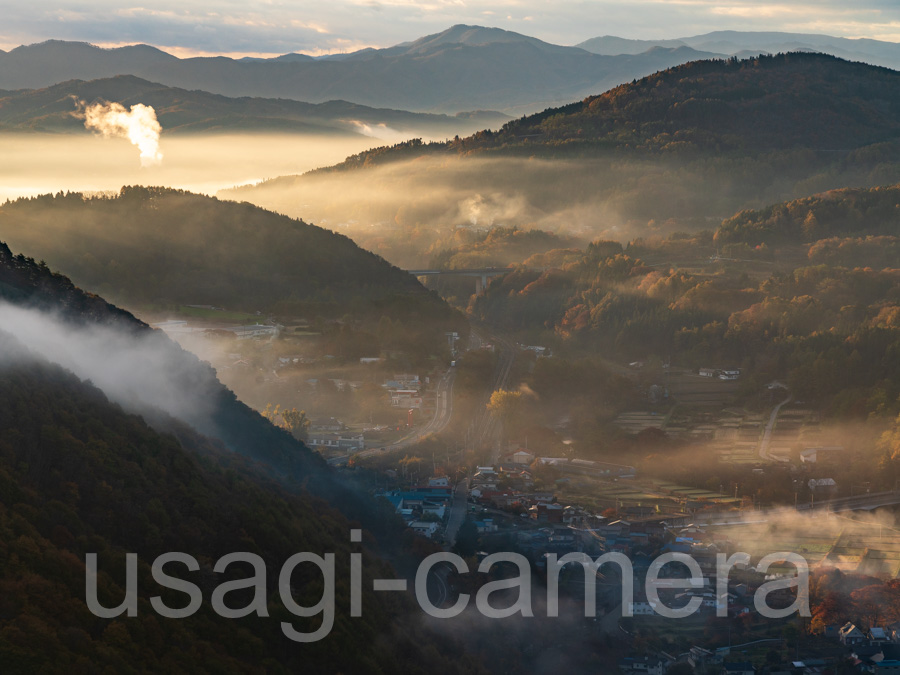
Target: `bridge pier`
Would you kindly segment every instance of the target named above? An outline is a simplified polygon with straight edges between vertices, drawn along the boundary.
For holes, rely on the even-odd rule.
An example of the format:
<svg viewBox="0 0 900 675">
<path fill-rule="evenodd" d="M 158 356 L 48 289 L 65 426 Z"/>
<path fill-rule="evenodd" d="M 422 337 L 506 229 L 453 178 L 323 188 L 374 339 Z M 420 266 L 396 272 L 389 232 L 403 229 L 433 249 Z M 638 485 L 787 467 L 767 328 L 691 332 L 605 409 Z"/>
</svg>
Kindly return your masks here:
<svg viewBox="0 0 900 675">
<path fill-rule="evenodd" d="M 475 277 L 475 295 L 481 295 L 485 290 L 490 278 L 507 274 L 513 270 L 509 268 L 486 268 L 484 269 L 458 269 L 442 270 L 438 269 L 422 270 L 405 270 L 410 274 L 417 277 L 444 275 Z M 530 270 L 543 271 L 545 268 L 529 268 Z"/>
</svg>

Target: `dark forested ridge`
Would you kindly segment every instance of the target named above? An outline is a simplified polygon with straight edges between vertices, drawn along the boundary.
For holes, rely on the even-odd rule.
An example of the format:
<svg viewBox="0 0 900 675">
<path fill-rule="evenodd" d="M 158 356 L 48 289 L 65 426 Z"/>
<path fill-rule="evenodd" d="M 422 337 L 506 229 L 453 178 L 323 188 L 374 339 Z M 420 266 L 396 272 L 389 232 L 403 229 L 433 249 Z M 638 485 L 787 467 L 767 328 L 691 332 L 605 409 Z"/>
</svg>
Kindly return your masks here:
<svg viewBox="0 0 900 675">
<path fill-rule="evenodd" d="M 845 151 L 872 143 L 896 139 L 900 131 L 900 72 L 820 54 L 791 53 L 745 59 L 695 61 L 668 69 L 565 106 L 553 108 L 509 122 L 499 132 L 481 131 L 469 137 L 441 143 L 419 144 L 414 142 L 366 151 L 348 159 L 334 168 L 354 168 L 428 152 L 468 154 L 488 151 L 556 157 L 615 150 L 681 154 L 700 151 L 759 153 L 785 148 L 803 147 L 813 151 Z"/>
<path fill-rule="evenodd" d="M 153 426 L 109 401 L 101 390 L 31 352 L 8 333 L 0 331 L 0 595 L 0 659 L 4 672 L 58 672 L 104 666 L 119 672 L 377 672 L 441 672 L 469 672 L 475 667 L 459 655 L 458 648 L 420 630 L 408 602 L 364 592 L 364 618 L 350 620 L 347 584 L 338 582 L 336 622 L 329 638 L 301 647 L 282 635 L 279 622 L 294 620 L 298 630 L 314 630 L 319 619 L 297 619 L 285 611 L 277 592 L 277 570 L 294 552 L 336 553 L 338 580 L 348 578 L 349 528 L 363 525 L 377 538 L 368 540 L 373 549 L 402 556 L 401 524 L 363 492 L 336 478 L 317 455 L 241 403 L 215 379 L 215 371 L 131 315 L 80 289 L 42 263 L 12 253 L 0 244 L 0 301 L 55 314 L 72 327 L 103 326 L 135 339 L 154 340 L 180 373 L 180 384 L 203 392 L 213 406 L 212 436 L 203 435 L 183 420 L 160 413 L 149 416 Z M 269 618 L 221 619 L 209 609 L 209 593 L 220 581 L 236 577 L 212 573 L 212 565 L 222 554 L 249 550 L 266 560 Z M 150 578 L 149 565 L 158 554 L 183 550 L 200 561 L 201 571 L 184 577 L 201 586 L 206 603 L 196 615 L 181 622 L 163 619 L 150 609 L 148 598 L 160 590 Z M 99 553 L 101 603 L 115 607 L 124 595 L 124 553 L 139 554 L 139 617 L 110 620 L 94 618 L 84 603 L 84 554 Z M 392 574 L 374 555 L 367 555 L 368 574 Z M 316 584 L 312 570 L 303 568 L 294 576 L 294 585 Z M 182 598 L 174 596 L 167 604 L 177 607 Z"/>
<path fill-rule="evenodd" d="M 63 270 L 77 284 L 123 305 L 151 305 L 208 304 L 249 311 L 332 314 L 380 312 L 389 307 L 395 316 L 440 319 L 451 315 L 448 307 L 413 278 L 339 234 L 244 203 L 239 204 L 166 188 L 128 187 L 113 197 L 90 197 L 74 193 L 20 199 L 0 206 L 0 236 L 14 248 L 43 259 L 53 268 Z"/>
<path fill-rule="evenodd" d="M 478 112 L 460 116 L 418 113 L 364 106 L 346 101 L 336 100 L 315 104 L 280 98 L 230 97 L 166 86 L 129 75 L 87 81 L 72 80 L 41 89 L 0 92 L 0 131 L 85 132 L 83 118 L 75 115 L 79 101 L 86 103 L 113 101 L 129 106 L 139 103 L 153 107 L 164 132 L 213 132 L 256 131 L 335 135 L 358 135 L 362 125 L 386 125 L 393 130 L 413 130 L 417 133 L 450 134 L 466 129 L 473 131 L 485 125 L 500 125 L 510 118 L 499 113 Z"/>
<path fill-rule="evenodd" d="M 142 339 L 154 347 L 156 353 L 165 359 L 168 372 L 175 385 L 193 393 L 207 404 L 208 415 L 196 416 L 187 411 L 177 420 L 161 412 L 152 412 L 152 422 L 157 429 L 171 432 L 188 441 L 193 437 L 191 427 L 216 439 L 233 452 L 248 459 L 256 472 L 295 490 L 308 490 L 326 498 L 340 498 L 341 508 L 349 515 L 363 519 L 372 512 L 370 502 L 334 477 L 321 458 L 285 431 L 274 426 L 242 402 L 217 379 L 214 369 L 170 340 L 161 331 L 154 331 L 128 313 L 78 288 L 65 276 L 52 272 L 46 265 L 20 255 L 13 255 L 5 244 L 0 244 L 0 299 L 22 307 L 30 307 L 57 314 L 71 327 L 107 326 L 124 335 Z M 368 523 L 374 527 L 378 521 Z"/>
<path fill-rule="evenodd" d="M 123 412 L 97 389 L 32 354 L 6 333 L 0 333 L 0 580 L 0 662 L 6 673 L 115 671 L 124 672 L 470 672 L 475 666 L 459 655 L 458 648 L 418 628 L 407 603 L 363 590 L 364 617 L 350 620 L 348 585 L 337 583 L 335 628 L 320 642 L 302 645 L 290 641 L 281 633 L 280 622 L 289 620 L 299 630 L 312 631 L 321 619 L 299 619 L 286 611 L 277 592 L 277 572 L 288 557 L 298 552 L 335 552 L 338 578 L 347 578 L 351 546 L 348 535 L 351 524 L 328 502 L 257 481 L 244 461 L 202 436 L 192 435 L 190 454 L 172 435 L 159 435 L 140 418 Z M 223 575 L 211 570 L 217 558 L 239 550 L 261 555 L 268 569 L 266 588 L 269 617 L 221 618 L 210 609 L 210 593 L 221 581 L 245 578 L 251 573 L 233 566 Z M 147 601 L 161 589 L 151 580 L 149 565 L 158 554 L 171 551 L 185 551 L 201 563 L 199 572 L 175 574 L 200 586 L 205 598 L 200 610 L 190 618 L 179 620 L 160 618 Z M 101 619 L 90 613 L 85 603 L 85 553 L 98 553 L 99 598 L 104 607 L 116 606 L 124 596 L 125 553 L 138 553 L 138 617 Z M 292 577 L 296 588 L 315 588 L 317 569 L 302 565 Z M 365 577 L 392 574 L 375 556 L 366 553 Z M 226 601 L 233 607 L 246 606 L 251 596 L 237 592 Z M 169 606 L 183 606 L 184 596 L 162 594 Z"/>
</svg>

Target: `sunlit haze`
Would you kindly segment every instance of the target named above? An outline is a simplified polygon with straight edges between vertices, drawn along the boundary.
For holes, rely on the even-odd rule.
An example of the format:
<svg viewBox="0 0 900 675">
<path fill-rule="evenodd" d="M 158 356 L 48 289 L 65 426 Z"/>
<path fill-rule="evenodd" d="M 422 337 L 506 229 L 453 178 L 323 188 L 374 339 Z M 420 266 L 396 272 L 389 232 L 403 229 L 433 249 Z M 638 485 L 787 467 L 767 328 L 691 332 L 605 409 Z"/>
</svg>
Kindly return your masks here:
<svg viewBox="0 0 900 675">
<path fill-rule="evenodd" d="M 212 195 L 219 190 L 286 174 L 300 173 L 339 161 L 348 155 L 383 143 L 371 137 L 328 139 L 298 135 L 260 134 L 252 135 L 204 135 L 163 137 L 160 147 L 165 157 L 156 165 L 142 166 L 139 151 L 124 138 L 107 138 L 97 135 L 64 136 L 47 134 L 0 134 L 0 155 L 5 159 L 0 166 L 0 202 L 12 198 L 64 191 L 117 191 L 123 184 L 164 185 Z"/>
</svg>

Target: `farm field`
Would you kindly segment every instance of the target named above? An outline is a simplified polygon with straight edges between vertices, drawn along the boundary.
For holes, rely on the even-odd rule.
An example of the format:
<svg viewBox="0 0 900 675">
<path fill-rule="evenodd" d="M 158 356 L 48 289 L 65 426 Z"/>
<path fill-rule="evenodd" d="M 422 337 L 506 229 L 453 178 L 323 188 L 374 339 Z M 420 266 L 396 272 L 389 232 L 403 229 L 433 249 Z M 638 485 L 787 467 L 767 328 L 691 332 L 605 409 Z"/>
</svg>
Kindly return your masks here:
<svg viewBox="0 0 900 675">
<path fill-rule="evenodd" d="M 723 531 L 738 550 L 749 553 L 754 561 L 769 553 L 781 551 L 798 553 L 806 559 L 811 568 L 835 568 L 847 573 L 852 572 L 885 578 L 900 577 L 900 542 L 897 538 L 898 529 L 875 521 L 855 520 L 845 516 L 824 513 L 814 517 L 804 516 L 802 520 L 781 518 L 769 522 L 726 527 Z"/>
</svg>

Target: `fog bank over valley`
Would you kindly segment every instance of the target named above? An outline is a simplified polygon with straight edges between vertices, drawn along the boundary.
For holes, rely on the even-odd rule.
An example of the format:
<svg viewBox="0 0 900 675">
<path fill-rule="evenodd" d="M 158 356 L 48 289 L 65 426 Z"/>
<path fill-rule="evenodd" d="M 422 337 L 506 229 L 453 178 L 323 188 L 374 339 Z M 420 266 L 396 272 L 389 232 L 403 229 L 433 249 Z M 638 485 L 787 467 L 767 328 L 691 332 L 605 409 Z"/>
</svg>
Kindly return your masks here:
<svg viewBox="0 0 900 675">
<path fill-rule="evenodd" d="M 343 137 L 328 137 L 291 134 L 245 134 L 163 135 L 159 146 L 164 156 L 158 165 L 142 167 L 138 150 L 126 139 L 86 135 L 17 133 L 0 135 L 0 155 L 5 159 L 0 166 L 0 202 L 19 197 L 64 191 L 118 191 L 124 184 L 163 185 L 208 194 L 237 185 L 255 182 L 280 175 L 303 172 L 340 161 L 347 155 L 384 144 L 383 140 L 373 136 Z"/>
</svg>

